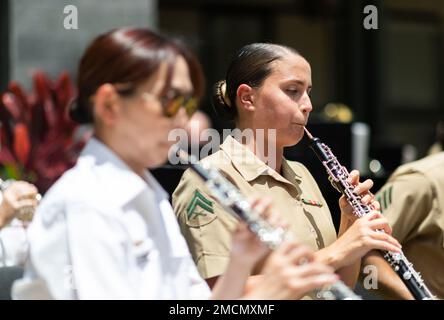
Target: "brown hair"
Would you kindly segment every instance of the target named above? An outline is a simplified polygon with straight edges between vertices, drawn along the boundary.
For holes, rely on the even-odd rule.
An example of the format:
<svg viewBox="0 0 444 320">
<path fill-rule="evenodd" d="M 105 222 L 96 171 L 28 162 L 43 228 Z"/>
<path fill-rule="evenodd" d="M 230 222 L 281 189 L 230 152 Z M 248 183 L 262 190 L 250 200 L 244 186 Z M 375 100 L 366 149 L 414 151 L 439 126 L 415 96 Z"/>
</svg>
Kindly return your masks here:
<svg viewBox="0 0 444 320">
<path fill-rule="evenodd" d="M 212 101 L 213 107 L 218 115 L 226 120 L 235 120 L 238 115 L 237 107 L 235 106 L 237 90 L 241 84 L 246 84 L 252 87 L 256 88 L 260 87 L 265 79 L 270 75 L 272 70 L 271 65 L 273 61 L 281 59 L 288 53 L 300 55 L 296 50 L 282 45 L 267 43 L 254 43 L 246 45 L 239 50 L 232 59 L 227 70 L 225 80 L 218 81 L 213 87 Z"/>
<path fill-rule="evenodd" d="M 194 54 L 180 42 L 163 36 L 148 29 L 140 28 L 117 28 L 97 37 L 89 46 L 82 57 L 79 65 L 77 82 L 78 88 L 78 96 L 70 111 L 71 118 L 80 123 L 89 123 L 94 121 L 90 98 L 100 86 L 106 83 L 114 84 L 118 83 L 127 85 L 127 89 L 118 92 L 122 95 L 130 95 L 134 93 L 138 85 L 145 81 L 157 71 L 162 62 L 166 62 L 168 66 L 167 80 L 162 92 L 165 93 L 169 90 L 174 62 L 178 56 L 183 56 L 188 65 L 191 79 L 194 90 L 194 97 L 200 100 L 204 90 L 204 78 L 201 66 Z"/>
</svg>

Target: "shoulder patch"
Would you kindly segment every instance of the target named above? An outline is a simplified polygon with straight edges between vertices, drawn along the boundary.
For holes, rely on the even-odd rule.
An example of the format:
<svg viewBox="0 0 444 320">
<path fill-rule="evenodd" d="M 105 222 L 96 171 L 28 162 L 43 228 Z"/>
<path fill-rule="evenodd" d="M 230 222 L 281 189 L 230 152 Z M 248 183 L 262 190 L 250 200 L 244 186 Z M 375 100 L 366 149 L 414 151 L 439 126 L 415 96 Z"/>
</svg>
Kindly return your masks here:
<svg viewBox="0 0 444 320">
<path fill-rule="evenodd" d="M 381 212 L 383 212 L 389 207 L 392 202 L 392 186 L 389 186 L 380 192 L 378 196 L 376 198 L 377 201 L 379 201 L 381 208 Z"/>
<path fill-rule="evenodd" d="M 199 190 L 195 190 L 190 202 L 186 209 L 188 220 L 192 220 L 200 215 L 205 215 L 209 213 L 214 215 L 213 205 L 213 201 L 210 200 L 205 197 Z"/>
</svg>

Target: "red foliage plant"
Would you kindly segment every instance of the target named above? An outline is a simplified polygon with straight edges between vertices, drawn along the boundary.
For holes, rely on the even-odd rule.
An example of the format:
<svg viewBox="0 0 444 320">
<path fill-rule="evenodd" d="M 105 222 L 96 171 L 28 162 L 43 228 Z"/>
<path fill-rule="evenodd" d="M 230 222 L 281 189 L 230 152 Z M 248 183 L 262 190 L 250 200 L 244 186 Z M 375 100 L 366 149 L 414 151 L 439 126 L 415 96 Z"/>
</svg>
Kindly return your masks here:
<svg viewBox="0 0 444 320">
<path fill-rule="evenodd" d="M 51 81 L 44 73 L 39 71 L 33 74 L 33 91 L 28 95 L 19 84 L 13 81 L 9 85 L 8 90 L 1 95 L 0 108 L 0 153 L 1 179 L 8 179 L 25 180 L 35 184 L 41 193 L 45 192 L 63 173 L 74 165 L 81 150 L 90 135 L 90 131 L 77 139 L 73 139 L 78 127 L 69 117 L 68 113 L 69 107 L 75 96 L 75 87 L 67 72 L 62 73 L 56 81 Z"/>
</svg>

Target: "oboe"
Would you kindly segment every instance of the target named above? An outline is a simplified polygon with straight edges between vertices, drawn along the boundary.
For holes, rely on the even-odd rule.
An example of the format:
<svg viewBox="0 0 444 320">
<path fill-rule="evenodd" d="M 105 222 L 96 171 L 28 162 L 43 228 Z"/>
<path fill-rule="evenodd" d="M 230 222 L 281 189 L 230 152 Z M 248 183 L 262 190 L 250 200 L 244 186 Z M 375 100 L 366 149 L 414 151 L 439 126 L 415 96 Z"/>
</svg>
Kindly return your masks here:
<svg viewBox="0 0 444 320">
<path fill-rule="evenodd" d="M 199 164 L 194 156 L 189 154 L 175 146 L 173 146 L 175 152 L 185 163 L 189 164 L 190 168 L 202 178 L 210 192 L 227 211 L 237 218 L 243 220 L 248 226 L 251 231 L 266 245 L 273 250 L 277 248 L 284 240 L 291 238 L 291 234 L 281 227 L 276 228 L 269 224 L 257 211 L 252 208 L 250 204 L 240 191 L 215 168 L 210 167 L 208 163 Z M 362 300 L 354 292 L 341 281 L 338 281 L 333 284 L 320 290 L 315 290 L 314 295 L 315 299 L 322 300 Z"/>
<path fill-rule="evenodd" d="M 349 173 L 345 167 L 341 165 L 329 147 L 318 138 L 312 136 L 308 130 L 304 128 L 307 135 L 310 141 L 310 147 L 317 156 L 324 166 L 328 174 L 330 182 L 334 188 L 344 195 L 346 199 L 353 209 L 354 214 L 359 217 L 369 214 L 373 209 L 371 205 L 366 205 L 362 203 L 362 197 L 353 193 L 354 187 L 347 180 Z M 425 284 L 419 272 L 414 269 L 412 263 L 410 263 L 402 252 L 400 253 L 385 251 L 381 251 L 382 255 L 392 268 L 399 276 L 407 287 L 415 299 L 420 300 L 429 300 L 434 299 L 434 296 Z M 383 232 L 383 230 L 377 230 Z"/>
</svg>

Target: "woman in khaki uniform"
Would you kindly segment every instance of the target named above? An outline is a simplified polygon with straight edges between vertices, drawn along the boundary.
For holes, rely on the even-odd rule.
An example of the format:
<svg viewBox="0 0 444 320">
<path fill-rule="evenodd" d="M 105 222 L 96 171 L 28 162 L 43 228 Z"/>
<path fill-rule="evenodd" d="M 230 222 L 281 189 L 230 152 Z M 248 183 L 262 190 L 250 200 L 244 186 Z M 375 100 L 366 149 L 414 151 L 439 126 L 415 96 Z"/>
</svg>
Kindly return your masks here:
<svg viewBox="0 0 444 320">
<path fill-rule="evenodd" d="M 251 44 L 242 48 L 233 59 L 228 69 L 226 79 L 216 84 L 213 100 L 216 110 L 221 116 L 235 121 L 236 127 L 243 133 L 249 130 L 250 136 L 245 140 L 227 137 L 218 152 L 202 160 L 215 166 L 246 195 L 253 194 L 266 195 L 272 198 L 276 209 L 289 222 L 289 229 L 304 243 L 316 252 L 316 259 L 333 267 L 346 283 L 353 286 L 358 276 L 361 257 L 372 249 L 399 251 L 400 244 L 389 235 L 391 231 L 386 219 L 377 212 L 358 220 L 353 217 L 351 208 L 343 198 L 340 202 L 341 220 L 339 233 L 337 237 L 328 207 L 314 179 L 302 164 L 284 159 L 283 154 L 284 147 L 297 144 L 301 139 L 312 108 L 309 95 L 311 88 L 311 71 L 309 63 L 298 53 L 287 47 L 271 44 Z M 193 172 L 186 171 L 173 195 L 173 203 L 181 228 L 202 276 L 212 285 L 217 277 L 224 273 L 227 264 L 231 233 L 238 222 L 220 207 Z M 369 191 L 372 185 L 370 180 L 359 184 L 359 172 L 351 173 L 350 182 L 357 186 L 355 192 L 364 196 L 364 202 L 379 205 Z M 376 229 L 384 229 L 388 234 L 377 233 Z M 275 134 L 275 141 L 267 139 Z"/>
<path fill-rule="evenodd" d="M 383 213 L 390 223 L 393 229 L 393 234 L 403 246 L 403 250 L 406 256 L 413 264 L 416 270 L 420 271 L 425 282 L 433 293 L 440 299 L 444 299 L 444 275 L 441 270 L 444 262 L 444 151 L 417 161 L 401 166 L 392 174 L 387 182 L 377 194 L 377 198 L 380 202 Z M 386 298 L 412 298 L 400 279 L 387 277 L 392 271 L 388 269 L 382 257 L 372 255 L 368 255 L 365 260 L 366 264 L 375 265 L 378 269 L 378 276 L 379 286 L 375 292 Z"/>
</svg>

